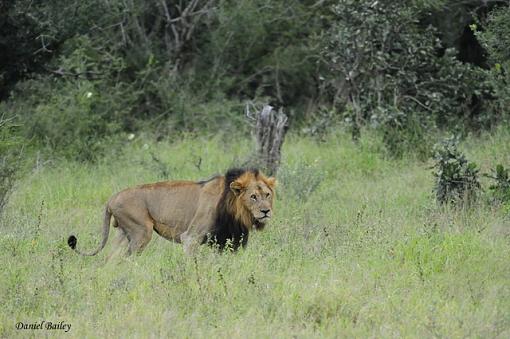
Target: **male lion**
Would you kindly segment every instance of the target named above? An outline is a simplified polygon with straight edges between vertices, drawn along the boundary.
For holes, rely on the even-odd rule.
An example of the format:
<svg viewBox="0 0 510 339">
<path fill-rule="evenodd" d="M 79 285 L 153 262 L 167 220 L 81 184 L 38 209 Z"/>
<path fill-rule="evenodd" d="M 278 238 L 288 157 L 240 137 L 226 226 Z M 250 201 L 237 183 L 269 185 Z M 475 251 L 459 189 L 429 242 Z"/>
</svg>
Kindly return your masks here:
<svg viewBox="0 0 510 339">
<path fill-rule="evenodd" d="M 79 254 L 93 256 L 103 249 L 108 239 L 111 217 L 115 218 L 112 226 L 118 228 L 118 235 L 114 245 L 114 251 L 127 246 L 127 255 L 141 252 L 151 239 L 153 230 L 166 239 L 183 243 L 186 253 L 190 254 L 196 245 L 208 242 L 217 243 L 220 249 L 230 242 L 233 249 L 246 246 L 251 228 L 261 230 L 272 215 L 272 204 L 274 195 L 275 179 L 266 177 L 256 169 L 229 169 L 225 176 L 216 176 L 206 181 L 195 182 L 189 181 L 171 181 L 148 184 L 126 189 L 112 196 L 106 206 L 103 227 L 103 237 L 99 248 L 92 253 L 83 253 L 76 248 L 77 238 L 72 234 L 68 239 L 68 245 Z"/>
</svg>

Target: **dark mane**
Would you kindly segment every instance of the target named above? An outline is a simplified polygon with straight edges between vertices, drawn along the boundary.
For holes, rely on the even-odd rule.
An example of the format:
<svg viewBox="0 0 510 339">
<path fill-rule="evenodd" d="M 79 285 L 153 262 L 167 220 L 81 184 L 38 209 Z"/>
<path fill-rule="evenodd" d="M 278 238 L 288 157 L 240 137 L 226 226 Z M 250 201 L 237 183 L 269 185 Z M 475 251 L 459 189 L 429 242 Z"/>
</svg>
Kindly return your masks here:
<svg viewBox="0 0 510 339">
<path fill-rule="evenodd" d="M 232 168 L 227 171 L 225 175 L 225 183 L 223 192 L 217 207 L 217 214 L 215 218 L 215 223 L 214 232 L 210 235 L 211 237 L 208 241 L 213 244 L 216 244 L 220 249 L 224 249 L 229 241 L 232 249 L 236 250 L 241 246 L 245 247 L 248 241 L 249 231 L 249 226 L 243 224 L 235 218 L 228 206 L 236 199 L 235 195 L 230 188 L 230 184 L 247 172 L 252 172 L 256 178 L 259 174 L 259 170 L 255 168 Z"/>
<path fill-rule="evenodd" d="M 227 185 L 225 187 L 226 190 L 230 190 L 228 185 L 246 173 L 249 172 L 253 173 L 256 177 L 258 176 L 260 172 L 257 168 L 231 168 L 226 172 L 225 177 L 225 181 Z"/>
</svg>

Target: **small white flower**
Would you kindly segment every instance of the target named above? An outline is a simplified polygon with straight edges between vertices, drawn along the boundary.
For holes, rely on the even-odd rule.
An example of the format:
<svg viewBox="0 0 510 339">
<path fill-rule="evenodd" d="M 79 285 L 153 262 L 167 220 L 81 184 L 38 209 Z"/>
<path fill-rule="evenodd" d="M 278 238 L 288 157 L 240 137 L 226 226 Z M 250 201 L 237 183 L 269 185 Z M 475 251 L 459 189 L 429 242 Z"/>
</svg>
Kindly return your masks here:
<svg viewBox="0 0 510 339">
<path fill-rule="evenodd" d="M 149 145 L 148 144 L 144 144 L 142 148 L 143 150 L 147 150 L 149 147 Z"/>
<path fill-rule="evenodd" d="M 134 139 L 135 138 L 135 134 L 131 133 L 127 136 L 128 141 L 129 140 L 130 141 Z"/>
<path fill-rule="evenodd" d="M 86 94 L 86 98 L 91 98 L 93 94 L 92 92 L 87 92 Z"/>
</svg>

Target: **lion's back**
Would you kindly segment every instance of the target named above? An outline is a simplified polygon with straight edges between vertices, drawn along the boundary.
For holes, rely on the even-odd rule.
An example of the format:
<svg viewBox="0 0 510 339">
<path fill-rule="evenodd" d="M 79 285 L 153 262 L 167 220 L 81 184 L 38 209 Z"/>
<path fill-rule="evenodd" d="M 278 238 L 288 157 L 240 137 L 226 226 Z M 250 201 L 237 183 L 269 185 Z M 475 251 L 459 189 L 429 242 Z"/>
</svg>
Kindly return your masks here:
<svg viewBox="0 0 510 339">
<path fill-rule="evenodd" d="M 215 207 L 222 193 L 223 186 L 220 178 L 206 182 L 180 181 L 172 181 L 140 186 L 145 192 L 147 204 L 147 208 L 150 214 L 155 217 L 159 216 L 160 220 L 176 220 L 180 223 L 189 222 L 200 210 L 205 208 L 209 209 Z"/>
</svg>

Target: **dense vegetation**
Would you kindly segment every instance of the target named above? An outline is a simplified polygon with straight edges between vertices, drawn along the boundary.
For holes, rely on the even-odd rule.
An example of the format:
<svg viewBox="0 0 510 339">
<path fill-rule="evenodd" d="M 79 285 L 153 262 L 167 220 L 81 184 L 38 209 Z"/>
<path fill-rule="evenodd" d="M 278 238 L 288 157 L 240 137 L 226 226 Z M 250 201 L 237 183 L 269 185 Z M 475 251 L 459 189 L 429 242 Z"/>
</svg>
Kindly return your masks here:
<svg viewBox="0 0 510 339">
<path fill-rule="evenodd" d="M 310 133 L 322 134 L 332 122 L 345 121 L 352 129 L 353 137 L 357 138 L 361 127 L 368 125 L 383 132 L 389 153 L 398 156 L 412 148 L 427 158 L 432 147 L 426 136 L 433 130 L 453 128 L 460 131 L 490 128 L 507 118 L 509 51 L 509 9 L 505 1 L 474 1 L 451 2 L 446 0 L 372 1 L 287 1 L 253 0 L 111 1 L 99 0 L 66 2 L 17 0 L 2 3 L 0 18 L 2 55 L 0 61 L 0 109 L 7 118 L 14 117 L 21 126 L 21 135 L 39 148 L 43 147 L 69 158 L 92 160 L 110 144 L 109 136 L 149 129 L 160 139 L 184 131 L 200 132 L 240 128 L 245 100 L 265 101 L 286 108 L 293 126 L 305 126 Z"/>
<path fill-rule="evenodd" d="M 72 323 L 71 336 L 251 336 L 466 337 L 509 337 L 510 329 L 509 215 L 510 211 L 510 7 L 507 0 L 405 0 L 177 0 L 69 0 L 16 0 L 0 2 L 0 258 L 6 268 L 0 273 L 0 338 L 20 335 L 13 326 L 19 321 L 64 321 Z M 247 102 L 272 104 L 289 114 L 288 136 L 283 148 L 275 217 L 266 231 L 254 235 L 248 248 L 236 254 L 220 254 L 204 247 L 195 258 L 184 257 L 180 247 L 155 237 L 143 255 L 104 266 L 103 255 L 86 259 L 75 255 L 65 246 L 65 238 L 75 230 L 87 249 L 97 246 L 101 207 L 112 193 L 132 184 L 170 179 L 203 179 L 244 163 L 252 150 L 245 110 Z"/>
</svg>

